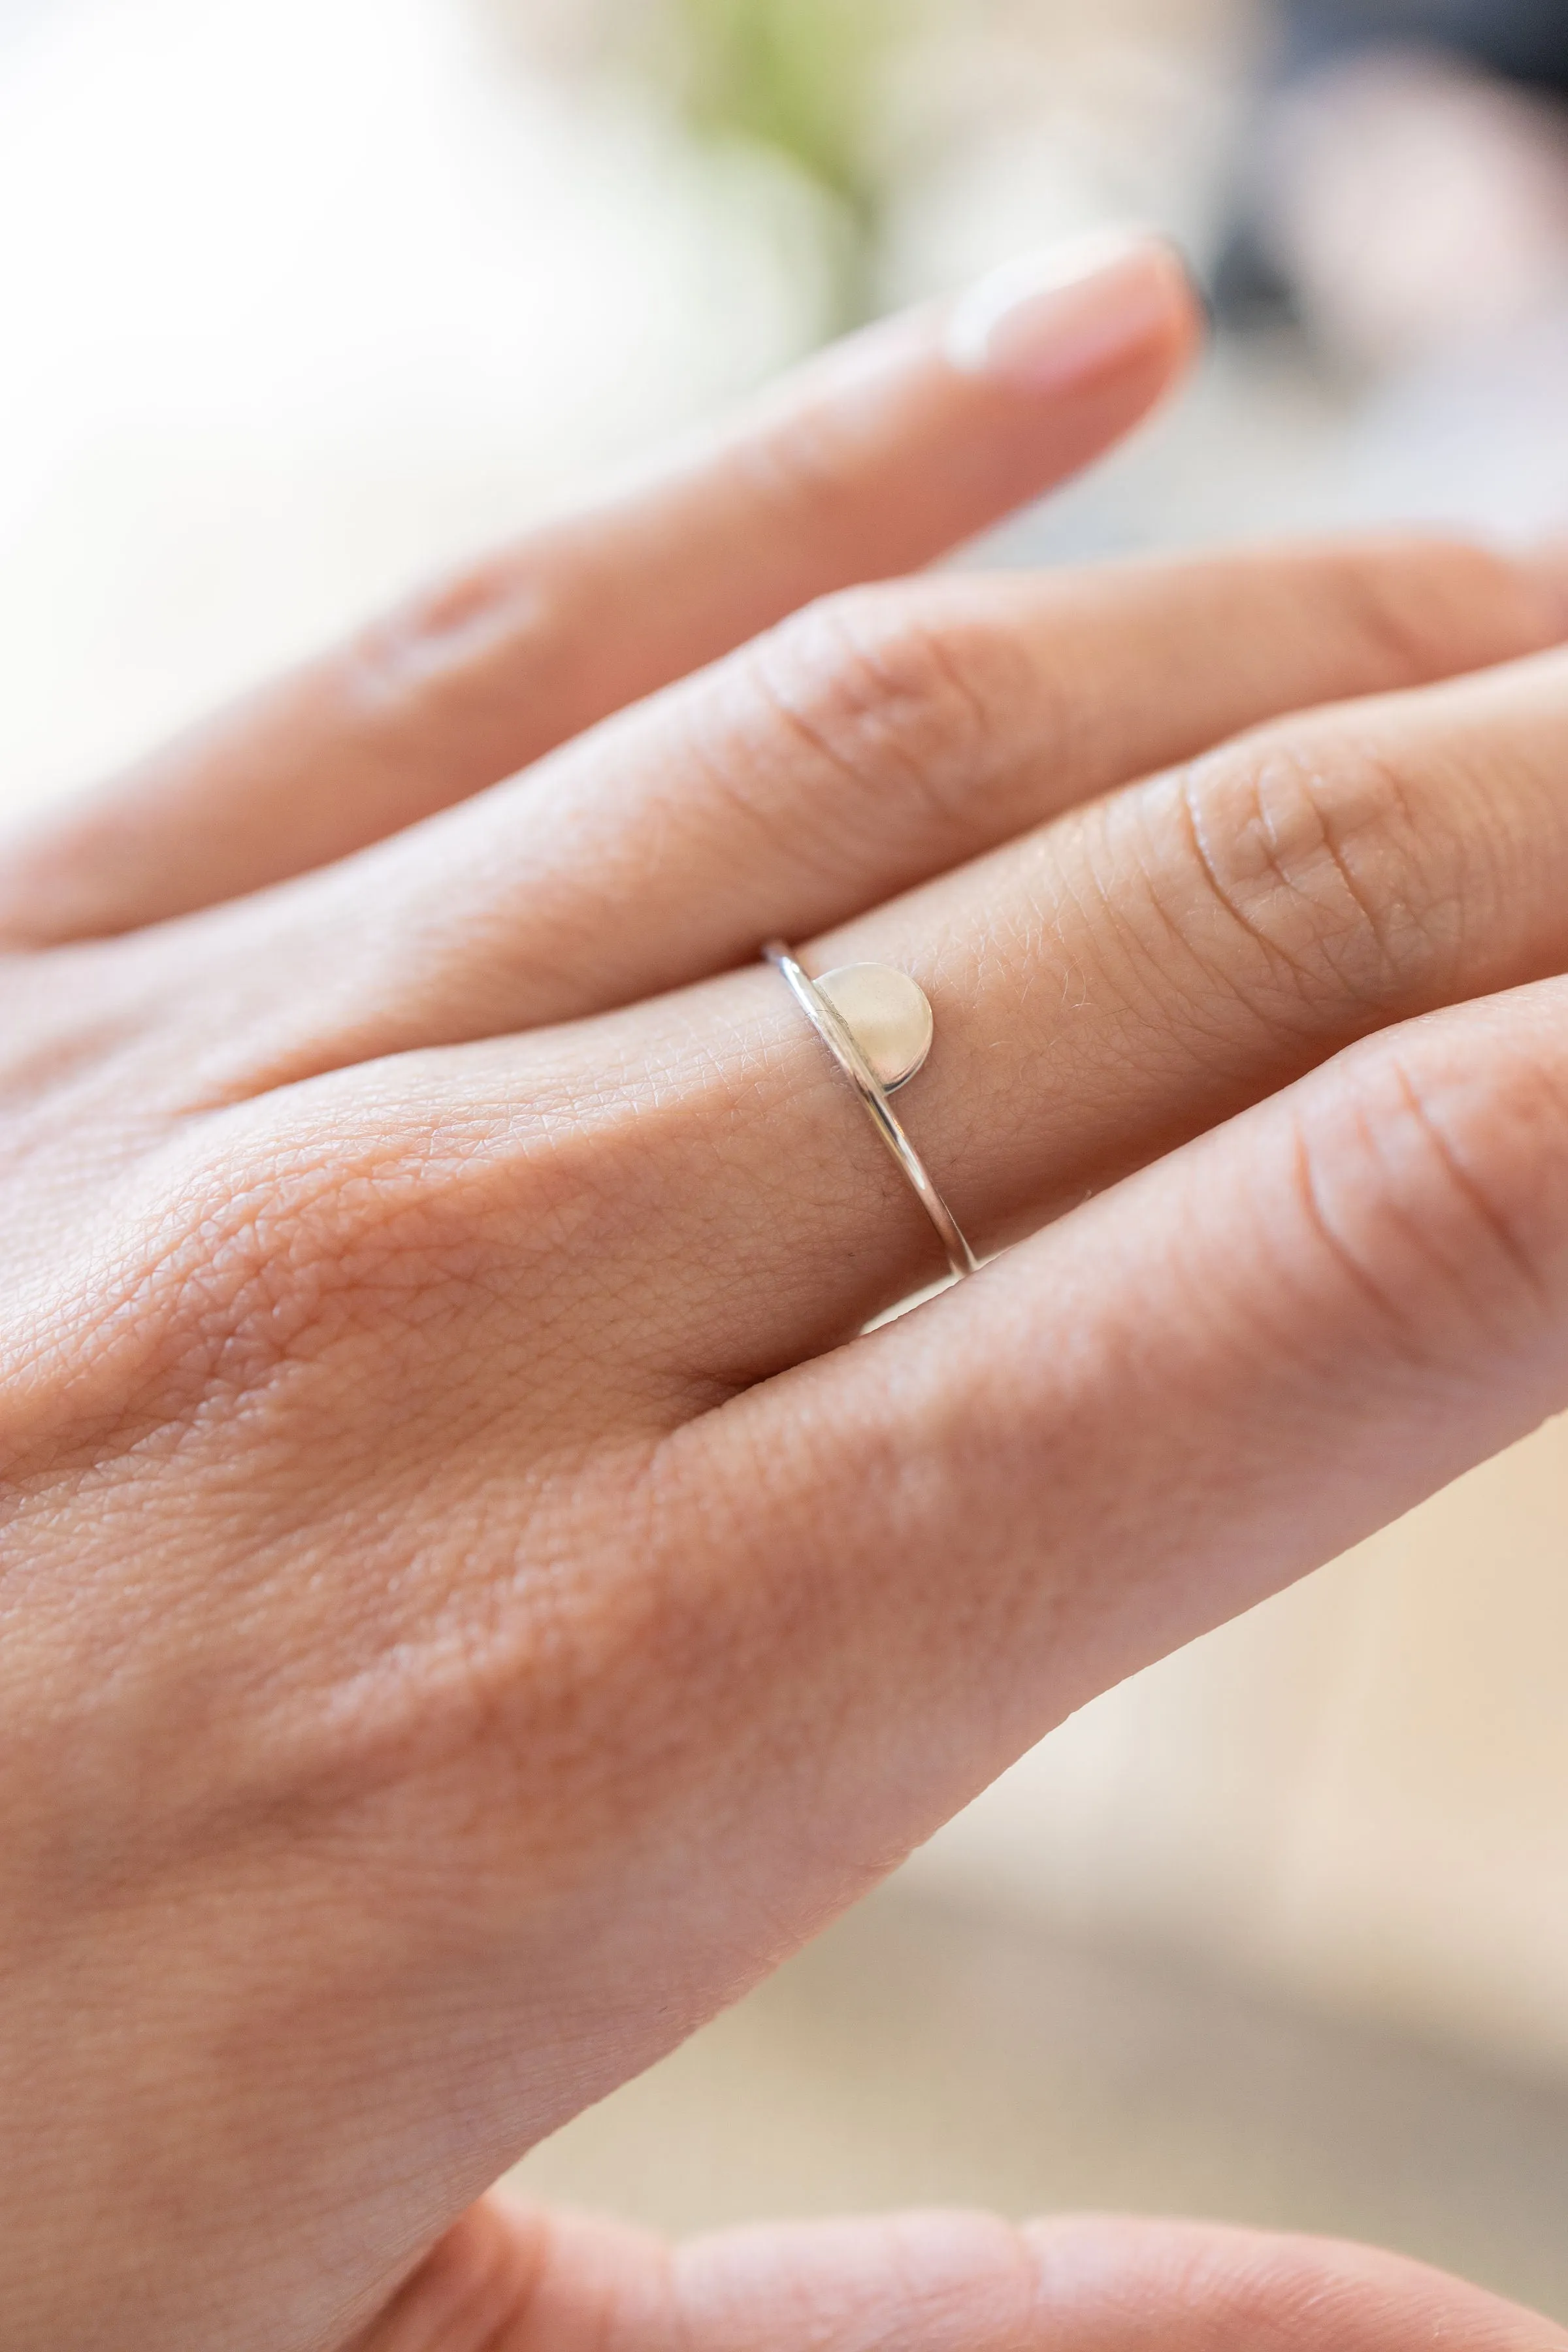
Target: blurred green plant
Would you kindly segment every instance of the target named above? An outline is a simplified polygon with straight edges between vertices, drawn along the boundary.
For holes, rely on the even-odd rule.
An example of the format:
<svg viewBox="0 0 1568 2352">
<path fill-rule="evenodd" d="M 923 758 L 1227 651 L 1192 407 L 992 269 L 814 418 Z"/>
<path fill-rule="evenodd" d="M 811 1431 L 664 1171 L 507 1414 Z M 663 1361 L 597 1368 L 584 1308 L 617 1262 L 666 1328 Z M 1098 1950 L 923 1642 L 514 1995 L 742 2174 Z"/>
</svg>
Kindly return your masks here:
<svg viewBox="0 0 1568 2352">
<path fill-rule="evenodd" d="M 874 261 L 898 160 L 890 118 L 897 68 L 938 17 L 952 13 L 955 0 L 488 0 L 543 59 L 614 77 L 622 74 L 658 92 L 697 138 L 716 143 L 741 142 L 771 154 L 807 180 L 824 200 L 835 223 L 843 324 L 871 308 Z"/>
<path fill-rule="evenodd" d="M 772 152 L 808 177 L 838 211 L 837 301 L 839 326 L 858 324 L 874 307 L 874 268 L 888 194 L 889 158 L 885 120 L 891 66 L 899 53 L 929 25 L 938 0 L 666 0 L 677 22 L 684 64 L 682 110 L 699 136 L 747 140 Z"/>
<path fill-rule="evenodd" d="M 842 205 L 861 236 L 874 235 L 882 195 L 878 115 L 890 58 L 930 12 L 921 0 L 668 0 L 681 26 L 688 66 L 686 109 L 694 127 L 704 133 L 751 138 L 786 157 Z"/>
</svg>

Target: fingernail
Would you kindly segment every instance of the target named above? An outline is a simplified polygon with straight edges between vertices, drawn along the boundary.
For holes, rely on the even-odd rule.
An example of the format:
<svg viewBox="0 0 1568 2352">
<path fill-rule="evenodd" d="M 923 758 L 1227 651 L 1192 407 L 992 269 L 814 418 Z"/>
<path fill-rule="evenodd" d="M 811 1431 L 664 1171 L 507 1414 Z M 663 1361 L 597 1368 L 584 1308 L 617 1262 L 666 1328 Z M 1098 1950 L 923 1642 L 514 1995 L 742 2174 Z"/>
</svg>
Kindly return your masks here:
<svg viewBox="0 0 1568 2352">
<path fill-rule="evenodd" d="M 959 297 L 948 319 L 944 340 L 945 354 L 955 368 L 1026 391 L 1048 392 L 1104 373 L 1153 341 L 1197 333 L 1202 302 L 1178 247 L 1162 236 L 1145 232 L 1107 231 L 1005 263 Z"/>
</svg>

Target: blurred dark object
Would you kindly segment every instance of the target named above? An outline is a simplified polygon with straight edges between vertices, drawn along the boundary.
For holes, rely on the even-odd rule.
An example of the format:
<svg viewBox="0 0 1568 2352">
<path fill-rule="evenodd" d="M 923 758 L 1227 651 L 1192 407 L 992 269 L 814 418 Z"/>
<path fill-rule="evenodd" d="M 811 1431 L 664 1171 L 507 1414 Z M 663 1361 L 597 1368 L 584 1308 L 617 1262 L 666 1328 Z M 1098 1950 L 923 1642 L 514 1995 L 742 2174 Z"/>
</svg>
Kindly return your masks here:
<svg viewBox="0 0 1568 2352">
<path fill-rule="evenodd" d="M 1287 79 L 1364 48 L 1417 44 L 1466 57 L 1510 81 L 1568 94 L 1568 12 L 1560 0 L 1285 0 L 1281 70 Z"/>
<path fill-rule="evenodd" d="M 1327 358 L 1377 378 L 1520 330 L 1568 299 L 1568 11 L 1552 0 L 1281 0 L 1278 37 L 1240 173 L 1235 226 L 1219 270 L 1216 296 L 1223 317 L 1243 325 L 1291 313 Z"/>
</svg>

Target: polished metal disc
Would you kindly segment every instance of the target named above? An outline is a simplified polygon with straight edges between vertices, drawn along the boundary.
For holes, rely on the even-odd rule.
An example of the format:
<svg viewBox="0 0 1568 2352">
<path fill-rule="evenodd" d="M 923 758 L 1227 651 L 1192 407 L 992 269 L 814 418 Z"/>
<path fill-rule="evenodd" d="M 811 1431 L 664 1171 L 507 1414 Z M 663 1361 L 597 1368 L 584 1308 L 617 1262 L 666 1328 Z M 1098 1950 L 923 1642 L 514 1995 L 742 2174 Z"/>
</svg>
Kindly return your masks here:
<svg viewBox="0 0 1568 2352">
<path fill-rule="evenodd" d="M 837 968 L 814 983 L 848 1027 L 868 1066 L 889 1094 L 912 1077 L 926 1061 L 933 1038 L 933 1017 L 930 1003 L 920 985 L 906 973 L 875 964 L 864 963 Z"/>
</svg>

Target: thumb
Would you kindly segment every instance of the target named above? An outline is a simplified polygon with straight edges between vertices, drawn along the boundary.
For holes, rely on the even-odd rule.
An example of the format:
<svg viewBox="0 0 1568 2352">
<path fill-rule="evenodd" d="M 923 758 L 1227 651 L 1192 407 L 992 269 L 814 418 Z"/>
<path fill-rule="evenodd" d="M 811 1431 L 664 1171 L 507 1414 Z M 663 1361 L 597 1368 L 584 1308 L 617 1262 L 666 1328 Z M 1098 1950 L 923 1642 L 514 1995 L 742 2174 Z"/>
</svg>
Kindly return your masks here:
<svg viewBox="0 0 1568 2352">
<path fill-rule="evenodd" d="M 698 2241 L 674 2252 L 637 2233 L 587 2220 L 551 2218 L 493 2197 L 451 2232 L 361 2347 L 361 2352 L 1420 2352 L 1443 2342 L 1474 2352 L 1568 2352 L 1568 2334 L 1542 2317 L 1403 2258 L 1354 2246 L 1192 2224 L 1089 2218 L 1014 2226 L 980 2215 L 936 2211 L 883 2221 L 745 2230 Z"/>
</svg>

